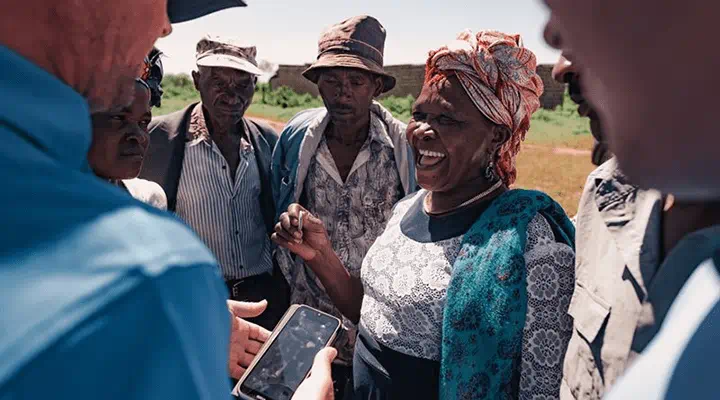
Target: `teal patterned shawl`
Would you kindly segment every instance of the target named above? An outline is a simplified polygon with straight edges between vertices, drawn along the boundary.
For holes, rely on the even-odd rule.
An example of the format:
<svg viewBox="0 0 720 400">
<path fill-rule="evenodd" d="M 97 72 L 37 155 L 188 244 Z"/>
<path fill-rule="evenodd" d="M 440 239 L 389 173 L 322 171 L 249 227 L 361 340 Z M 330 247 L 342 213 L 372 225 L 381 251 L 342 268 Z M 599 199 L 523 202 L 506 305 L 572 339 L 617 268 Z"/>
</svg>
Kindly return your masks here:
<svg viewBox="0 0 720 400">
<path fill-rule="evenodd" d="M 520 356 L 527 308 L 526 271 L 524 256 L 528 223 L 539 213 L 548 221 L 557 240 L 574 248 L 575 228 L 559 204 L 542 192 L 525 190 L 510 190 L 495 199 L 464 236 L 459 254 L 454 264 L 444 312 L 440 386 L 440 399 L 516 399 L 519 391 Z"/>
</svg>

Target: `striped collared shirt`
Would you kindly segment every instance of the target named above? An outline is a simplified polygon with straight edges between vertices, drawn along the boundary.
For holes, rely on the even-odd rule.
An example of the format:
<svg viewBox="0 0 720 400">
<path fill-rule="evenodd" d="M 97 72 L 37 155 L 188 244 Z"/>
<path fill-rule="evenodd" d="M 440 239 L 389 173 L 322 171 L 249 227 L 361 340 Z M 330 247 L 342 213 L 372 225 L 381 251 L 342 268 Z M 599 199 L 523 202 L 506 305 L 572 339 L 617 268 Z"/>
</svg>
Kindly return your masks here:
<svg viewBox="0 0 720 400">
<path fill-rule="evenodd" d="M 200 237 L 213 252 L 219 261 L 225 280 L 244 278 L 271 271 L 272 267 L 271 245 L 263 219 L 260 203 L 260 175 L 253 149 L 250 143 L 244 139 L 239 150 L 240 160 L 233 182 L 226 160 L 208 133 L 201 104 L 198 104 L 192 113 L 188 130 L 188 138 L 178 190 L 176 212 Z"/>
</svg>

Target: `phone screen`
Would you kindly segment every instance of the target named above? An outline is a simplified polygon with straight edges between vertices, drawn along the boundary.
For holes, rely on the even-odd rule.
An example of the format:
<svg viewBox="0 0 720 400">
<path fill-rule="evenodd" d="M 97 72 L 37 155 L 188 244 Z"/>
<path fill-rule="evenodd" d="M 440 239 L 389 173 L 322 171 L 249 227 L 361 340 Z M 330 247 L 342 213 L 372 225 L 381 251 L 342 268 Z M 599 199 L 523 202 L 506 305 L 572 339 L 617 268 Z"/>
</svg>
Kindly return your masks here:
<svg viewBox="0 0 720 400">
<path fill-rule="evenodd" d="M 311 368 L 315 356 L 328 342 L 339 325 L 338 320 L 307 307 L 299 307 L 290 318 L 242 384 L 239 391 L 255 399 L 280 400 L 289 400 L 307 375 Z"/>
</svg>

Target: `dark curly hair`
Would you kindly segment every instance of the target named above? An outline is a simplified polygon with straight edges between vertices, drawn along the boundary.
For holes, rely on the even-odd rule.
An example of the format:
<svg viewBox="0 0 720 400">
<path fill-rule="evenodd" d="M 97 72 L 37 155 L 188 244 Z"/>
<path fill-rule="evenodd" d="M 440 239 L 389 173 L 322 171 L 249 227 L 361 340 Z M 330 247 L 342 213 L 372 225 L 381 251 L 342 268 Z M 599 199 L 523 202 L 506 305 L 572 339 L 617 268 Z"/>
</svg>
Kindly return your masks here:
<svg viewBox="0 0 720 400">
<path fill-rule="evenodd" d="M 154 47 L 153 48 L 148 55 L 146 62 L 148 63 L 149 70 L 149 74 L 145 80 L 145 82 L 150 89 L 151 93 L 151 106 L 160 108 L 163 91 L 161 85 L 164 73 L 161 57 L 163 54 L 158 48 Z"/>
</svg>

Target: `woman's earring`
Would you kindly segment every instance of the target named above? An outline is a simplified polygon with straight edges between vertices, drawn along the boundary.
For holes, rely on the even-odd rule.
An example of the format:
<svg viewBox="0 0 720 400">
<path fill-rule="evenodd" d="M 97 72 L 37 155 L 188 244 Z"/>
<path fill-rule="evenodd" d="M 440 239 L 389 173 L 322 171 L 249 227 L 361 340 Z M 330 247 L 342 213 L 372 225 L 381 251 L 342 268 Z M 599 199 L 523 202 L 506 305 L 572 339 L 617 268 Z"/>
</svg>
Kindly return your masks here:
<svg viewBox="0 0 720 400">
<path fill-rule="evenodd" d="M 491 180 L 493 180 L 495 176 L 494 167 L 494 162 L 492 161 L 491 160 L 485 170 L 485 178 L 490 181 Z"/>
</svg>

